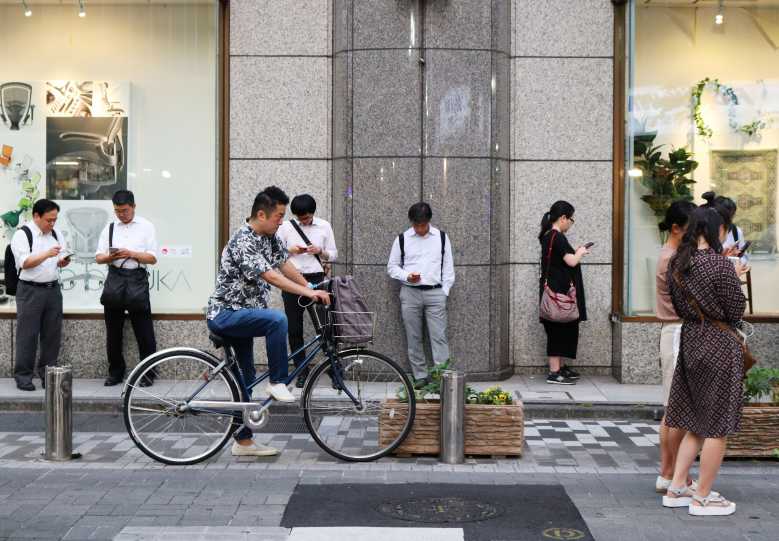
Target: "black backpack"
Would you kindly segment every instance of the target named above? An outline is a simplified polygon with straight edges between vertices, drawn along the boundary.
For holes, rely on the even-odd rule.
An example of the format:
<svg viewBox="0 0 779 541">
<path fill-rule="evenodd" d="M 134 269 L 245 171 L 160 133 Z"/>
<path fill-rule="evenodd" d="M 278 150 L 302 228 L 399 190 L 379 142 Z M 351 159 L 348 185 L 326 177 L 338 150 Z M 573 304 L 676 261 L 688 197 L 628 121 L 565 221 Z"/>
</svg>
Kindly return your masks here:
<svg viewBox="0 0 779 541">
<path fill-rule="evenodd" d="M 443 280 L 443 271 L 445 250 L 446 234 L 444 231 L 440 231 L 441 239 L 441 280 Z M 405 264 L 404 236 L 404 233 L 400 233 L 398 237 L 399 246 L 401 255 L 401 262 L 400 267 L 403 268 Z"/>
<path fill-rule="evenodd" d="M 16 264 L 15 257 L 11 248 L 11 242 L 6 247 L 4 258 L 4 272 L 5 290 L 7 295 L 16 296 L 19 279 L 19 270 Z M 24 232 L 32 252 L 33 240 L 32 231 L 26 226 L 19 228 Z M 59 242 L 56 232 L 52 229 L 52 236 Z"/>
</svg>

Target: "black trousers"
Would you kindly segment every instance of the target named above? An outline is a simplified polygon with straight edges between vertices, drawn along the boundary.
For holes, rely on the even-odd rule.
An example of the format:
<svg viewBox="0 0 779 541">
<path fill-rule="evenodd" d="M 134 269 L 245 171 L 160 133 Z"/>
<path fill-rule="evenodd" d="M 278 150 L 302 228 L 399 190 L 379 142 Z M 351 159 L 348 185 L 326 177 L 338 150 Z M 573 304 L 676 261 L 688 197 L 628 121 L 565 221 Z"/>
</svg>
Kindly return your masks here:
<svg viewBox="0 0 779 541">
<path fill-rule="evenodd" d="M 291 354 L 304 345 L 304 315 L 305 309 L 298 304 L 299 295 L 283 292 L 282 295 L 286 315 L 288 322 L 288 340 Z M 324 280 L 325 276 L 323 273 L 302 274 L 308 281 L 315 284 Z M 305 351 L 302 351 L 293 357 L 294 367 L 299 366 L 305 358 Z M 320 320 L 324 317 L 323 312 L 319 310 Z M 313 307 L 308 307 L 309 311 L 313 310 Z"/>
<path fill-rule="evenodd" d="M 109 309 L 104 306 L 104 313 L 107 335 L 107 352 L 109 376 L 118 379 L 123 379 L 126 369 L 126 364 L 123 354 L 123 331 L 125 319 L 129 316 L 138 345 L 141 360 L 156 352 L 157 348 L 151 312 L 147 311 L 138 312 L 132 311 L 128 314 L 126 310 L 120 309 Z"/>
</svg>

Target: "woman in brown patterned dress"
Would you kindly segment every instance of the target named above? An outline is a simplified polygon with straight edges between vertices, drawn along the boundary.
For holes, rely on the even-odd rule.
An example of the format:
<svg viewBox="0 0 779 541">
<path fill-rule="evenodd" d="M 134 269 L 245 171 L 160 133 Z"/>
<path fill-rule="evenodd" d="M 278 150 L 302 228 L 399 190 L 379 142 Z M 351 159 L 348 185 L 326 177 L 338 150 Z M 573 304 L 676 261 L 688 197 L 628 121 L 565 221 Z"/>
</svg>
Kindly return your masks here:
<svg viewBox="0 0 779 541">
<path fill-rule="evenodd" d="M 692 213 L 687 231 L 677 253 L 670 262 L 667 281 L 675 310 L 683 320 L 680 351 L 671 389 L 666 419 L 667 426 L 687 430 L 679 450 L 672 483 L 662 503 L 668 507 L 688 507 L 691 515 L 728 515 L 734 513 L 736 505 L 710 490 L 719 470 L 726 446 L 726 437 L 739 429 L 743 399 L 743 351 L 735 328 L 742 318 L 746 304 L 738 274 L 746 271 L 740 264 L 735 265 L 721 254 L 721 243 L 728 232 L 722 216 L 715 208 L 699 208 Z M 701 456 L 698 486 L 695 494 L 686 484 L 690 467 L 699 451 Z M 720 328 L 723 323 L 731 329 Z"/>
</svg>

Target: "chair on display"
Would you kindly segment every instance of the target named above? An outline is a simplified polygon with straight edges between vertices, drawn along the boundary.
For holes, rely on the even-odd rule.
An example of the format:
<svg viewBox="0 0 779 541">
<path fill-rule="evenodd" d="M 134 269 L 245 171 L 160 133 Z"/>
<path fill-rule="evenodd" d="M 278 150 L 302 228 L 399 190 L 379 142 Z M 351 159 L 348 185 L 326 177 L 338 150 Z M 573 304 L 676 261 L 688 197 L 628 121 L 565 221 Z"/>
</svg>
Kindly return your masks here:
<svg viewBox="0 0 779 541">
<path fill-rule="evenodd" d="M 747 290 L 747 294 L 746 296 L 749 314 L 754 314 L 753 307 L 752 279 L 751 278 L 751 269 L 745 273 L 744 279 L 741 280 L 741 284 L 746 286 Z"/>
<path fill-rule="evenodd" d="M 90 265 L 95 264 L 95 256 L 100 234 L 108 222 L 109 214 L 105 209 L 93 207 L 82 207 L 65 210 L 65 218 L 70 230 L 71 235 L 68 240 L 70 250 L 74 252 L 73 262 L 84 266 L 83 273 L 79 274 L 67 268 L 62 270 L 62 277 L 63 287 L 67 290 L 74 288 L 78 280 L 84 280 L 84 291 L 101 288 L 105 277 L 104 273 L 96 269 L 90 269 Z M 98 280 L 97 288 L 90 284 L 90 280 Z"/>
</svg>

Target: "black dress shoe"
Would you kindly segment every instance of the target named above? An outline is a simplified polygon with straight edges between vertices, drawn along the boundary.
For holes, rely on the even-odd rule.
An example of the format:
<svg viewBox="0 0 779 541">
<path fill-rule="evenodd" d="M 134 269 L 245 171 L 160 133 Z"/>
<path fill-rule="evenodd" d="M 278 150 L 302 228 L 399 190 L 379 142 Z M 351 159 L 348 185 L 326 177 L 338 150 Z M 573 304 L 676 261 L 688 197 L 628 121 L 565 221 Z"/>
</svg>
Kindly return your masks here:
<svg viewBox="0 0 779 541">
<path fill-rule="evenodd" d="M 16 385 L 17 385 L 17 389 L 25 391 L 35 391 L 36 389 L 33 383 L 31 382 L 24 382 L 26 383 L 17 382 Z"/>
<path fill-rule="evenodd" d="M 116 378 L 112 376 L 108 376 L 104 382 L 104 386 L 114 386 L 122 383 L 122 378 Z"/>
</svg>

